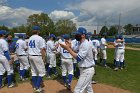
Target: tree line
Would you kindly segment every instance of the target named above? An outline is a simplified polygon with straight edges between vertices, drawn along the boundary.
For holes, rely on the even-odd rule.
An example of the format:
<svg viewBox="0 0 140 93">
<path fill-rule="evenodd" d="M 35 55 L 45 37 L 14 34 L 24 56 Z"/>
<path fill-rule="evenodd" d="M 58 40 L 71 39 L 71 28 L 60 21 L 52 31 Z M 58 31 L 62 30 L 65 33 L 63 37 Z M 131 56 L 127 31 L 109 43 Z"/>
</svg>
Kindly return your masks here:
<svg viewBox="0 0 140 93">
<path fill-rule="evenodd" d="M 27 18 L 27 22 L 26 24 L 15 27 L 9 28 L 8 27 L 4 25 L 0 26 L 0 30 L 5 30 L 9 31 L 9 34 L 14 35 L 14 33 L 25 33 L 30 36 L 32 34 L 31 32 L 32 26 L 37 25 L 41 27 L 41 35 L 44 36 L 48 35 L 53 33 L 54 34 L 58 36 L 62 35 L 63 34 L 69 34 L 75 31 L 76 31 L 76 24 L 74 23 L 70 20 L 64 19 L 56 21 L 58 22 L 53 22 L 51 18 L 47 15 L 49 14 L 42 13 L 40 14 L 35 14 L 31 15 Z M 118 30 L 115 26 L 111 26 L 108 30 L 108 27 L 104 26 L 103 26 L 99 34 L 107 33 L 108 36 L 113 36 L 117 34 L 118 34 Z M 132 27 L 134 27 L 130 24 L 124 26 L 125 32 L 125 33 L 130 34 L 132 33 Z"/>
</svg>

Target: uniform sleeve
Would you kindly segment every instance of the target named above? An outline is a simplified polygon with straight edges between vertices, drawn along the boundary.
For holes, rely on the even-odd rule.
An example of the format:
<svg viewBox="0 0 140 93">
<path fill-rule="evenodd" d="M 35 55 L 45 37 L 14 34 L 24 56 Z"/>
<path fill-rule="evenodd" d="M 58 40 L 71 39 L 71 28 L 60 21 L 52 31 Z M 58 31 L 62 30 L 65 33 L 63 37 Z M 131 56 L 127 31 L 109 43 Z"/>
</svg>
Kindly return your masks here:
<svg viewBox="0 0 140 93">
<path fill-rule="evenodd" d="M 40 42 L 40 47 L 41 49 L 46 47 L 46 46 L 45 42 L 43 38 L 41 38 L 39 44 Z"/>
<path fill-rule="evenodd" d="M 27 45 L 25 41 L 23 43 L 24 49 L 27 49 Z"/>
<path fill-rule="evenodd" d="M 5 42 L 7 41 L 3 42 L 2 47 L 3 51 L 8 51 L 9 49 L 8 48 L 8 44 Z"/>
<path fill-rule="evenodd" d="M 100 42 L 98 40 L 97 47 L 100 48 Z"/>
<path fill-rule="evenodd" d="M 88 52 L 88 45 L 83 45 L 79 50 L 79 51 L 76 58 L 77 61 L 81 61 L 84 60 L 84 59 L 86 56 Z"/>
<path fill-rule="evenodd" d="M 105 39 L 101 39 L 101 44 L 105 45 L 106 44 L 106 40 Z"/>
</svg>

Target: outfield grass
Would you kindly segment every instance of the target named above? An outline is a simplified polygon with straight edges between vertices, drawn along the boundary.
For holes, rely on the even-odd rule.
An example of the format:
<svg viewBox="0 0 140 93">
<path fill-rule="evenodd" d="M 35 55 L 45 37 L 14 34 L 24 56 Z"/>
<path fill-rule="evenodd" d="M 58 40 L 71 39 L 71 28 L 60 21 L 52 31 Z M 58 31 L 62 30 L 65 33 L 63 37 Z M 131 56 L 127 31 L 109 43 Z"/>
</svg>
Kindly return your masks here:
<svg viewBox="0 0 140 93">
<path fill-rule="evenodd" d="M 140 48 L 140 44 L 126 44 L 126 47 L 138 48 Z"/>
<path fill-rule="evenodd" d="M 140 51 L 128 50 L 126 50 L 125 56 L 127 68 L 122 70 L 117 71 L 113 71 L 112 64 L 113 64 L 114 50 L 115 49 L 109 49 L 107 50 L 108 58 L 107 62 L 108 64 L 111 68 L 104 68 L 98 65 L 96 68 L 97 75 L 94 76 L 95 80 L 99 82 L 100 83 L 108 84 L 113 86 L 125 89 L 131 91 L 133 93 L 140 93 L 139 90 L 140 92 L 140 73 L 139 75 L 140 69 L 140 60 L 139 55 L 140 57 Z"/>
</svg>

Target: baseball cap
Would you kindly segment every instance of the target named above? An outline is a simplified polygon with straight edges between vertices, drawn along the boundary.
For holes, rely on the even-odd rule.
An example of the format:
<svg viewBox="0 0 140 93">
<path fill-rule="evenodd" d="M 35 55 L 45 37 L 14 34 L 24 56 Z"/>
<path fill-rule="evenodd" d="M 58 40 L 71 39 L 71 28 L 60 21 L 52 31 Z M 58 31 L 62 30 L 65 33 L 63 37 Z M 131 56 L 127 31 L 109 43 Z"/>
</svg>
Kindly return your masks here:
<svg viewBox="0 0 140 93">
<path fill-rule="evenodd" d="M 8 33 L 7 32 L 6 30 L 0 30 L 0 35 L 4 35 Z"/>
<path fill-rule="evenodd" d="M 38 26 L 34 26 L 33 25 L 32 30 L 37 30 L 38 31 L 42 29 Z"/>
<path fill-rule="evenodd" d="M 50 37 L 51 38 L 52 37 L 56 38 L 57 37 L 53 34 L 50 34 L 49 38 Z"/>
<path fill-rule="evenodd" d="M 66 39 L 70 39 L 70 35 L 68 34 L 66 34 L 62 36 L 64 37 L 62 38 Z"/>
<path fill-rule="evenodd" d="M 119 35 L 119 39 L 123 39 L 123 35 Z"/>
<path fill-rule="evenodd" d="M 76 34 L 87 34 L 87 30 L 85 28 L 81 27 L 80 26 L 76 32 Z"/>
</svg>

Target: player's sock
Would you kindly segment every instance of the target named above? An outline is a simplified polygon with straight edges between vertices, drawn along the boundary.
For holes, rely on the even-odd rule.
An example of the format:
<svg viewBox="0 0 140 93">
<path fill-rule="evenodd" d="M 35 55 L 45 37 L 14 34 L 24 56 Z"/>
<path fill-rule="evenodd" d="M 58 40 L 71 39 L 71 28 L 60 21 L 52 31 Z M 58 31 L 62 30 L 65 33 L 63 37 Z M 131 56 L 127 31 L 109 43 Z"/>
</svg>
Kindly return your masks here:
<svg viewBox="0 0 140 93">
<path fill-rule="evenodd" d="M 72 84 L 71 83 L 73 76 L 74 75 L 70 74 L 68 76 L 68 81 L 69 79 L 68 84 Z"/>
<path fill-rule="evenodd" d="M 40 88 L 42 80 L 42 77 L 40 76 L 38 76 L 36 86 L 36 88 Z"/>
<path fill-rule="evenodd" d="M 104 65 L 105 67 L 106 65 L 106 59 L 103 59 Z"/>
<path fill-rule="evenodd" d="M 46 63 L 46 72 L 48 70 L 49 64 L 50 63 Z"/>
<path fill-rule="evenodd" d="M 66 76 L 62 76 L 63 78 L 64 83 L 66 84 Z"/>
<path fill-rule="evenodd" d="M 50 75 L 51 68 L 49 66 L 47 70 L 47 75 Z"/>
<path fill-rule="evenodd" d="M 100 63 L 102 63 L 102 58 L 100 58 Z"/>
<path fill-rule="evenodd" d="M 53 67 L 54 74 L 58 73 L 56 71 L 56 67 Z"/>
<path fill-rule="evenodd" d="M 95 61 L 95 64 L 97 64 L 97 60 L 93 60 Z"/>
<path fill-rule="evenodd" d="M 25 78 L 25 73 L 28 71 L 24 69 L 22 73 L 22 77 Z"/>
<path fill-rule="evenodd" d="M 116 68 L 118 68 L 119 62 L 120 61 L 116 61 Z"/>
<path fill-rule="evenodd" d="M 116 64 L 116 60 L 114 58 L 114 67 Z"/>
<path fill-rule="evenodd" d="M 36 88 L 37 76 L 32 76 L 32 79 L 33 87 Z"/>
<path fill-rule="evenodd" d="M 120 68 L 122 68 L 123 64 L 123 62 L 120 62 Z"/>
<path fill-rule="evenodd" d="M 0 88 L 2 85 L 2 75 L 0 75 Z"/>
<path fill-rule="evenodd" d="M 20 76 L 22 77 L 23 70 L 20 70 Z"/>
<path fill-rule="evenodd" d="M 76 70 L 76 63 L 73 63 L 73 66 L 75 72 Z"/>
<path fill-rule="evenodd" d="M 8 85 L 9 87 L 11 84 L 12 75 L 7 75 Z"/>
</svg>

